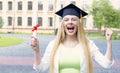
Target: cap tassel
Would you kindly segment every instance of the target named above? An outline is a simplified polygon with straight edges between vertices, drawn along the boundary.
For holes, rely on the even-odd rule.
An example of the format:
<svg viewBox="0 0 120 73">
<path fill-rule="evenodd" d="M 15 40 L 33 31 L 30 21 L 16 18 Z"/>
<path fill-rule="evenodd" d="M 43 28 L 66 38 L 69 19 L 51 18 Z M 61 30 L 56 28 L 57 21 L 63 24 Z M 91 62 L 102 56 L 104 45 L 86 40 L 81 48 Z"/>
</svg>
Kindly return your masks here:
<svg viewBox="0 0 120 73">
<path fill-rule="evenodd" d="M 82 20 L 83 22 L 82 18 L 82 14 L 80 14 L 80 22 L 82 27 L 83 27 L 83 23 Z"/>
</svg>

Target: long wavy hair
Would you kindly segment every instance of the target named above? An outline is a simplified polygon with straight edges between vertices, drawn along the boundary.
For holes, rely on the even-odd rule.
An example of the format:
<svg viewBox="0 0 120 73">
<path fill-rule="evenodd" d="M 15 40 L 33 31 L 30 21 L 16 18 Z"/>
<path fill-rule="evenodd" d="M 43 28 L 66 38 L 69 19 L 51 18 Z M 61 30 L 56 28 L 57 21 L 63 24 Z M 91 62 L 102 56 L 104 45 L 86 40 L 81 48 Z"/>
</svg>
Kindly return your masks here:
<svg viewBox="0 0 120 73">
<path fill-rule="evenodd" d="M 85 31 L 83 27 L 82 18 L 82 14 L 80 20 L 79 18 L 77 19 L 79 24 L 78 25 L 77 37 L 78 41 L 82 46 L 84 50 L 84 53 L 86 61 L 87 73 L 93 73 L 93 68 L 91 55 L 89 46 L 89 42 L 87 38 L 86 37 Z M 63 42 L 65 39 L 66 33 L 65 35 L 64 26 L 64 21 L 62 21 L 62 22 L 59 28 L 58 27 L 58 32 L 56 38 L 55 37 L 55 42 L 51 56 L 51 60 L 49 61 L 51 61 L 50 66 L 50 72 L 53 73 L 54 73 L 54 59 L 59 46 L 61 42 Z"/>
</svg>

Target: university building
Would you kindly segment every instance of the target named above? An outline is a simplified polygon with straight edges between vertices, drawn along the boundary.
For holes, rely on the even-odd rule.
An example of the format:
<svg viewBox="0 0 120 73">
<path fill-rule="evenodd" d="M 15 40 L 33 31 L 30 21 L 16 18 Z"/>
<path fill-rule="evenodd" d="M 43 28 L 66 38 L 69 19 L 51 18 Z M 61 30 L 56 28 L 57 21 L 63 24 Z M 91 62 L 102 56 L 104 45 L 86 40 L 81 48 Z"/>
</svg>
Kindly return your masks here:
<svg viewBox="0 0 120 73">
<path fill-rule="evenodd" d="M 56 28 L 58 28 L 61 23 L 61 20 L 62 18 L 56 15 L 55 16 L 55 12 L 67 5 L 71 3 L 75 4 L 76 5 L 80 8 L 89 13 L 86 8 L 87 5 L 91 5 L 92 4 L 92 0 L 0 0 L 0 19 L 2 19 L 4 24 L 3 23 L 3 27 L 0 30 L 0 32 L 17 32 L 30 33 L 32 28 L 33 28 L 33 26 L 37 24 L 37 23 L 41 25 L 40 26 L 38 30 L 38 32 L 45 33 L 53 33 Z M 83 18 L 83 22 L 85 29 L 93 29 L 94 26 L 93 25 L 92 15 L 89 15 Z"/>
</svg>

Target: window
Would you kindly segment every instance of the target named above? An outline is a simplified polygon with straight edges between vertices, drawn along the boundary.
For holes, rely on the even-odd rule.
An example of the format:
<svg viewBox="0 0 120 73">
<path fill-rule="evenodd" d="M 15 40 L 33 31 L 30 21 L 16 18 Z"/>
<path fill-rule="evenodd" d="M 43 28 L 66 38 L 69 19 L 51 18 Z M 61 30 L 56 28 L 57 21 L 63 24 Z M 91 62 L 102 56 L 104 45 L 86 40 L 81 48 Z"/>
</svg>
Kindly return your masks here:
<svg viewBox="0 0 120 73">
<path fill-rule="evenodd" d="M 86 27 L 86 23 L 87 19 L 85 18 L 83 18 L 83 26 Z"/>
<path fill-rule="evenodd" d="M 28 10 L 32 10 L 32 1 L 28 1 Z"/>
<path fill-rule="evenodd" d="M 87 6 L 86 2 L 83 2 L 82 10 L 83 9 L 85 12 L 87 10 Z"/>
<path fill-rule="evenodd" d="M 38 17 L 38 23 L 41 27 L 42 25 L 42 17 Z"/>
<path fill-rule="evenodd" d="M 32 26 L 32 17 L 28 17 L 28 26 Z"/>
<path fill-rule="evenodd" d="M 75 1 L 71 1 L 72 4 L 76 5 L 76 2 Z"/>
<path fill-rule="evenodd" d="M 53 3 L 49 2 L 48 9 L 50 11 L 54 10 L 53 9 Z"/>
<path fill-rule="evenodd" d="M 11 26 L 12 24 L 12 17 L 8 17 L 8 26 Z"/>
<path fill-rule="evenodd" d="M 0 0 L 0 10 L 2 10 L 2 2 Z"/>
<path fill-rule="evenodd" d="M 22 1 L 19 1 L 18 4 L 18 10 L 22 10 Z"/>
<path fill-rule="evenodd" d="M 54 18 L 50 17 L 48 19 L 49 26 L 53 26 L 53 19 Z"/>
<path fill-rule="evenodd" d="M 22 17 L 18 17 L 17 24 L 18 22 L 18 26 L 22 26 Z"/>
<path fill-rule="evenodd" d="M 64 1 L 60 1 L 60 9 L 62 9 L 63 8 L 65 4 L 64 5 Z"/>
<path fill-rule="evenodd" d="M 10 0 L 8 3 L 8 10 L 12 10 L 12 2 Z"/>
<path fill-rule="evenodd" d="M 0 17 L 0 24 L 4 24 L 3 23 L 3 20 L 1 16 Z M 1 28 L 2 25 L 0 25 Z"/>
<path fill-rule="evenodd" d="M 40 0 L 38 3 L 38 10 L 43 10 L 43 4 Z"/>
<path fill-rule="evenodd" d="M 2 20 L 2 17 L 0 15 L 0 20 Z"/>
<path fill-rule="evenodd" d="M 62 18 L 60 16 L 59 18 L 59 22 L 62 22 Z"/>
<path fill-rule="evenodd" d="M 61 5 L 61 9 L 62 9 L 64 5 L 62 3 Z"/>
</svg>

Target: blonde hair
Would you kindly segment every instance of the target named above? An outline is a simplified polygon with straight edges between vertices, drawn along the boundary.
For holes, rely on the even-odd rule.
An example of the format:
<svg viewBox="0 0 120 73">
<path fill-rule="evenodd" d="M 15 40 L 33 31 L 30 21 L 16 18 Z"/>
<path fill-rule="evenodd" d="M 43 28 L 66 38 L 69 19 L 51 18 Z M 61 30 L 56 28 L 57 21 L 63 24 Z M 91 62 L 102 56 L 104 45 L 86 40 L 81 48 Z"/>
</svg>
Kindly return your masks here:
<svg viewBox="0 0 120 73">
<path fill-rule="evenodd" d="M 79 22 L 78 20 L 79 24 L 78 25 L 77 37 L 79 42 L 82 46 L 84 50 L 84 54 L 86 59 L 87 71 L 87 73 L 92 73 L 93 71 L 92 60 L 89 46 L 89 41 L 87 40 L 85 32 L 83 27 L 82 20 L 82 15 Z M 54 73 L 54 61 L 55 55 L 58 49 L 60 43 L 64 41 L 65 37 L 64 25 L 63 27 L 64 24 L 63 23 L 65 21 L 62 21 L 62 23 L 60 27 L 58 30 L 57 36 L 56 37 L 54 46 L 51 56 L 50 72 L 53 73 Z M 79 18 L 78 19 L 79 21 Z"/>
</svg>

